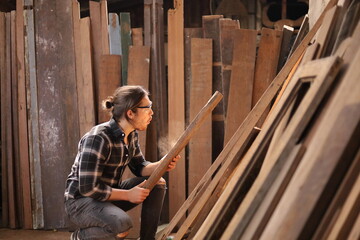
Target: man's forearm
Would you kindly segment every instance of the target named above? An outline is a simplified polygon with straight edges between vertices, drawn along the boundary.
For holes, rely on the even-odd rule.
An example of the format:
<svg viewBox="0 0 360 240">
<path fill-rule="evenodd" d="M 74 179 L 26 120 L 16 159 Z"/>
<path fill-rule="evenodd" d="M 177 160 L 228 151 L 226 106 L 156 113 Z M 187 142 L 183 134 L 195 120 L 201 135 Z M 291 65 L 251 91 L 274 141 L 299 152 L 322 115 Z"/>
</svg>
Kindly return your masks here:
<svg viewBox="0 0 360 240">
<path fill-rule="evenodd" d="M 150 176 L 152 173 L 157 167 L 160 163 L 160 161 L 156 162 L 154 162 L 149 164 L 143 168 L 142 172 L 142 176 Z"/>
</svg>

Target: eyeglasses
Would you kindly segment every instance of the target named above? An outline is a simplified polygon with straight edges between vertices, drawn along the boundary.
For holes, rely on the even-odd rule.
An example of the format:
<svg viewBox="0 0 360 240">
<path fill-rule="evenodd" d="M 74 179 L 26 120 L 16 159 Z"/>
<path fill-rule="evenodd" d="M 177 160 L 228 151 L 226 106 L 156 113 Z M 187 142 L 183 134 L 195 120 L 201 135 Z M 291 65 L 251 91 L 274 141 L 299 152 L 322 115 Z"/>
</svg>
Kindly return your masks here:
<svg viewBox="0 0 360 240">
<path fill-rule="evenodd" d="M 150 109 L 152 108 L 152 104 L 145 106 L 138 106 L 137 108 L 147 109 L 145 108 Z"/>
</svg>

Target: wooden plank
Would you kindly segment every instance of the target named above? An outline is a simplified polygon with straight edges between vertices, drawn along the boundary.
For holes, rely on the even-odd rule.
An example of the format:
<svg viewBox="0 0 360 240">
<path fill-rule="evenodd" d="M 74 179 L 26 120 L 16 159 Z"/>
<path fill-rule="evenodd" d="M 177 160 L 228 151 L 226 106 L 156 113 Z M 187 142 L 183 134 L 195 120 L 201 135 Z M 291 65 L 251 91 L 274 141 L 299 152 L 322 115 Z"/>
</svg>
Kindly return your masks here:
<svg viewBox="0 0 360 240">
<path fill-rule="evenodd" d="M 32 109 L 38 116 L 38 127 L 39 135 L 38 142 L 40 150 L 39 158 L 41 175 L 39 187 L 42 187 L 43 201 L 42 205 L 44 216 L 44 224 L 43 228 L 47 229 L 60 228 L 65 228 L 69 220 L 64 210 L 63 192 L 57 190 L 64 188 L 64 180 L 68 176 L 68 171 L 73 163 L 73 159 L 68 156 L 75 156 L 79 138 L 79 127 L 78 110 L 76 86 L 75 59 L 73 29 L 63 26 L 72 26 L 72 2 L 59 0 L 49 2 L 40 0 L 34 2 L 35 9 L 34 13 L 36 40 L 36 72 L 37 90 L 33 96 L 38 102 L 37 108 Z M 55 23 L 50 29 L 48 23 L 50 22 Z"/>
<path fill-rule="evenodd" d="M 161 159 L 161 163 L 154 171 L 146 182 L 144 188 L 151 190 L 166 171 L 170 162 L 171 162 L 173 158 L 177 156 L 182 149 L 186 146 L 192 137 L 198 130 L 204 122 L 206 118 L 221 100 L 223 95 L 219 92 L 215 92 L 212 96 L 199 112 L 186 129 L 178 139 L 175 144 L 167 154 Z"/>
<path fill-rule="evenodd" d="M 272 100 L 287 76 L 305 50 L 308 44 L 313 37 L 323 21 L 323 16 L 322 14 L 310 32 L 308 32 L 285 65 L 278 74 L 265 92 L 257 105 L 252 110 L 221 153 L 186 201 L 184 203 L 160 237 L 160 239 L 165 239 L 182 218 L 188 209 L 194 202 L 196 198 L 196 205 L 182 225 L 182 232 L 180 228 L 175 238 L 181 239 L 191 224 L 199 213 L 211 194 L 222 175 L 227 169 L 227 168 L 234 160 L 236 161 L 243 153 L 246 144 L 249 140 L 250 135 L 259 119 L 261 114 L 266 108 Z M 198 193 L 202 191 L 201 190 L 210 180 L 215 172 L 219 173 L 214 178 L 213 184 L 207 187 L 205 192 L 199 197 Z M 327 5 L 327 9 L 337 3 L 333 0 Z M 218 166 L 223 166 L 218 172 Z M 202 233 L 199 233 L 201 229 L 198 231 L 200 238 Z"/>
<path fill-rule="evenodd" d="M 150 69 L 150 47 L 137 45 L 138 46 L 130 46 L 129 51 L 128 74 L 128 85 L 140 85 L 148 89 L 149 85 Z M 138 132 L 139 136 L 140 148 L 145 156 L 146 150 L 146 131 Z M 133 227 L 130 231 L 128 237 L 137 238 L 140 236 L 140 221 L 135 222 Z M 127 212 L 131 217 L 133 219 L 139 219 L 141 216 L 141 205 L 139 205 Z M 127 167 L 123 175 L 124 178 L 135 177 Z"/>
<path fill-rule="evenodd" d="M 79 135 L 82 136 L 94 126 L 96 122 L 95 93 L 93 78 L 93 64 L 91 50 L 90 17 L 86 17 L 81 19 L 80 20 L 80 46 L 79 44 L 81 67 L 80 78 L 77 82 L 77 88 L 79 116 Z M 79 70 L 77 67 L 77 73 Z"/>
<path fill-rule="evenodd" d="M 224 97 L 224 114 L 226 119 L 227 114 L 227 110 L 229 94 L 230 83 L 232 66 L 233 52 L 233 37 L 232 33 L 234 29 L 240 29 L 240 24 L 238 20 L 233 20 L 228 18 L 219 19 L 220 37 L 220 46 L 221 62 L 222 86 Z"/>
<path fill-rule="evenodd" d="M 143 34 L 143 28 L 132 28 L 131 30 L 132 44 L 135 46 L 142 46 L 144 45 Z"/>
<path fill-rule="evenodd" d="M 213 38 L 213 90 L 223 92 L 222 86 L 221 67 L 220 41 L 220 32 L 219 19 L 222 18 L 222 15 L 206 15 L 202 17 L 203 38 Z M 214 111 L 212 119 L 213 119 L 212 127 L 213 139 L 212 143 L 213 149 L 212 148 L 213 160 L 217 157 L 223 148 L 224 140 L 224 103 L 221 101 Z"/>
<path fill-rule="evenodd" d="M 256 44 L 257 30 L 238 29 L 240 30 L 232 30 L 233 34 L 233 41 L 234 47 L 232 61 L 232 69 L 230 87 L 228 108 L 225 127 L 225 140 L 224 144 L 227 144 L 236 130 L 241 124 L 251 110 L 254 75 L 256 54 Z"/>
<path fill-rule="evenodd" d="M 109 40 L 110 54 L 120 55 L 122 54 L 121 45 L 121 37 L 120 30 L 119 17 L 117 13 L 109 13 Z"/>
<path fill-rule="evenodd" d="M 103 53 L 102 48 L 102 38 L 101 21 L 101 17 L 100 2 L 93 1 L 89 1 L 89 12 L 91 24 L 91 32 L 90 30 L 91 36 L 92 49 L 93 71 L 93 78 L 95 93 L 95 102 L 97 103 L 101 102 L 102 99 L 99 98 L 99 88 L 100 82 L 99 84 L 100 74 L 100 57 Z M 99 123 L 98 114 L 102 112 L 102 108 L 99 108 L 99 105 L 96 105 L 96 122 Z"/>
<path fill-rule="evenodd" d="M 189 114 L 190 104 L 190 98 L 191 70 L 191 39 L 194 38 L 201 38 L 202 36 L 202 28 L 185 28 L 184 31 L 184 65 L 185 85 L 185 121 L 187 126 L 189 122 L 189 118 L 190 112 Z"/>
<path fill-rule="evenodd" d="M 0 69 L 2 69 L 0 72 L 0 77 L 1 83 L 0 81 L 1 99 L 0 103 L 1 115 L 0 114 L 1 122 L 1 182 L 2 204 L 2 227 L 8 227 L 9 221 L 9 217 L 8 206 L 9 202 L 8 195 L 8 185 L 7 180 L 8 182 L 7 165 L 7 153 L 6 149 L 7 145 L 6 137 L 7 121 L 7 114 L 5 110 L 7 103 L 6 99 L 7 94 L 6 87 L 6 39 L 7 32 L 6 31 L 6 26 L 5 13 L 0 12 Z"/>
<path fill-rule="evenodd" d="M 12 186 L 8 189 L 12 190 L 14 210 L 13 211 L 14 215 L 13 224 L 14 227 L 19 227 L 22 223 L 23 219 L 22 204 L 21 205 L 22 200 L 21 195 L 16 193 L 21 192 L 21 184 L 16 180 L 20 178 L 20 170 L 19 166 L 20 162 L 19 157 L 19 146 L 18 113 L 17 109 L 18 101 L 17 88 L 18 90 L 16 51 L 17 46 L 16 43 L 16 11 L 14 10 L 10 12 L 10 41 L 9 45 L 10 49 L 9 61 L 10 67 L 10 94 L 11 98 L 9 103 L 11 120 L 10 125 L 8 130 L 10 135 L 8 138 L 12 140 L 10 146 L 8 146 L 9 151 L 12 151 L 12 157 L 9 159 L 11 164 L 9 168 L 9 178 L 12 178 L 9 182 Z"/>
<path fill-rule="evenodd" d="M 150 161 L 157 161 L 164 153 L 161 152 L 159 148 L 158 141 L 167 138 L 168 121 L 167 96 L 165 69 L 164 38 L 164 33 L 163 0 L 144 0 L 144 37 L 145 45 L 151 47 L 151 61 L 150 59 L 151 68 L 150 72 L 151 74 L 149 90 L 150 90 L 152 97 L 154 114 L 152 122 L 148 129 L 148 150 L 146 158 Z"/>
<path fill-rule="evenodd" d="M 44 217 L 43 198 L 41 184 L 42 174 L 41 176 L 40 157 L 40 148 L 39 117 L 37 109 L 38 109 L 37 89 L 37 80 L 35 53 L 35 41 L 34 18 L 33 10 L 24 10 L 25 32 L 27 33 L 25 36 L 25 64 L 27 91 L 27 107 L 29 112 L 28 121 L 29 149 L 30 156 L 29 161 L 30 161 L 32 197 L 33 221 L 33 229 L 44 228 Z"/>
<path fill-rule="evenodd" d="M 252 106 L 254 106 L 257 102 L 274 77 L 276 76 L 277 66 L 279 58 L 282 35 L 281 31 L 266 28 L 262 28 L 261 33 L 261 37 L 258 50 L 255 68 L 254 84 L 253 88 L 252 101 Z"/>
<path fill-rule="evenodd" d="M 17 0 L 16 3 L 17 14 L 16 15 L 16 39 L 17 49 L 16 47 L 17 54 L 18 70 L 17 74 L 18 84 L 18 104 L 17 108 L 19 116 L 19 146 L 21 150 L 19 153 L 20 161 L 20 178 L 22 189 L 21 188 L 22 200 L 23 223 L 22 227 L 26 229 L 32 229 L 32 213 L 31 200 L 30 177 L 29 154 L 29 150 L 27 121 L 27 117 L 25 79 L 25 63 L 24 40 L 24 13 L 23 15 L 24 4 L 23 0 Z"/>
<path fill-rule="evenodd" d="M 138 46 L 130 46 L 129 52 L 128 73 L 128 85 L 140 85 L 148 89 L 149 85 L 150 69 L 150 46 L 142 46 L 136 45 Z M 138 132 L 139 136 L 139 141 L 141 144 L 141 149 L 145 156 L 146 150 L 146 131 Z"/>
<path fill-rule="evenodd" d="M 201 109 L 202 105 L 207 101 L 211 95 L 212 89 L 211 85 L 212 81 L 212 40 L 210 39 L 193 38 L 191 41 L 191 70 L 192 76 L 190 98 L 190 119 L 194 119 L 196 115 Z M 189 142 L 189 160 L 188 167 L 189 165 L 188 176 L 188 195 L 193 190 L 211 165 L 212 161 L 211 148 L 212 150 L 211 138 L 212 140 L 211 131 L 211 118 L 205 120 L 204 124 Z"/>
<path fill-rule="evenodd" d="M 107 0 L 100 0 L 100 11 L 101 29 L 101 44 L 102 54 L 110 54 L 109 41 L 108 27 L 109 23 L 108 17 Z"/>
<path fill-rule="evenodd" d="M 296 112 L 283 135 L 282 140 L 274 151 L 273 157 L 277 160 L 275 165 L 271 166 L 267 169 L 262 169 L 263 173 L 257 177 L 235 214 L 237 223 L 236 228 L 231 231 L 232 236 L 241 236 L 245 228 L 263 199 L 269 188 L 276 178 L 285 161 L 288 157 L 291 149 L 298 139 L 314 113 L 316 108 L 321 101 L 340 68 L 340 60 L 333 58 L 322 61 L 323 71 L 318 73 L 318 69 L 312 66 L 317 64 L 309 64 L 310 66 L 303 66 L 302 71 L 299 69 L 294 77 L 295 81 L 292 81 L 285 91 L 282 97 L 269 118 L 265 123 L 258 137 L 257 137 L 247 153 L 240 163 L 243 167 L 239 167 L 230 180 L 226 188 L 214 208 L 215 209 L 222 208 L 222 212 L 217 214 L 218 219 L 212 225 L 212 229 L 217 229 L 222 226 L 221 220 L 231 218 L 234 213 L 228 212 L 231 208 L 231 203 L 236 197 L 241 189 L 245 187 L 246 180 L 250 170 L 258 161 L 262 161 L 261 156 L 284 113 L 296 96 L 301 84 L 301 78 L 309 76 L 316 76 L 314 83 L 307 93 Z M 210 230 L 209 234 L 218 234 L 217 232 Z"/>
<path fill-rule="evenodd" d="M 99 71 L 100 75 L 99 84 L 99 90 L 98 95 L 101 100 L 98 104 L 98 109 L 102 108 L 102 101 L 106 99 L 108 96 L 112 95 L 116 88 L 121 87 L 121 70 L 120 68 L 122 59 L 120 55 L 102 55 L 100 58 L 100 67 Z M 107 112 L 103 110 L 103 111 L 99 112 L 98 116 L 98 120 L 100 123 L 105 122 L 110 120 L 110 117 Z"/>
<path fill-rule="evenodd" d="M 284 65 L 287 59 L 291 49 L 292 45 L 292 40 L 294 32 L 294 28 L 286 25 L 284 25 L 282 31 L 282 38 L 280 52 L 279 56 L 279 60 L 277 68 L 277 72 L 281 71 L 280 70 Z"/>
<path fill-rule="evenodd" d="M 119 15 L 120 19 L 120 23 L 121 41 L 122 54 L 121 67 L 122 71 L 121 82 L 122 85 L 127 85 L 128 65 L 129 46 L 132 44 L 131 41 L 131 30 L 130 13 L 121 12 Z"/>
<path fill-rule="evenodd" d="M 279 207 L 275 210 L 263 234 L 264 239 L 275 237 L 286 238 L 294 238 L 307 235 L 312 234 L 312 230 L 317 224 L 310 225 L 306 222 L 318 221 L 320 210 L 326 208 L 326 199 L 329 199 L 329 195 L 321 197 L 322 193 L 326 194 L 326 187 L 336 168 L 338 173 L 345 170 L 344 167 L 349 163 L 349 158 L 342 157 L 344 153 L 349 154 L 359 148 L 354 146 L 351 148 L 346 147 L 354 143 L 358 144 L 354 137 L 359 133 L 358 125 L 360 120 L 360 108 L 358 107 L 360 99 L 357 93 L 360 89 L 358 68 L 356 64 L 352 64 L 342 79 L 326 112 L 304 156 L 302 161 L 293 177 L 294 181 L 291 181 L 278 206 L 281 206 L 281 214 L 279 214 Z M 354 62 L 360 60 L 360 52 L 357 52 Z M 301 211 L 292 208 L 300 204 L 302 206 Z M 322 207 L 315 204 L 321 199 Z M 337 184 L 334 178 L 332 183 Z M 329 189 L 334 187 L 329 186 Z"/>
<path fill-rule="evenodd" d="M 170 9 L 168 12 L 168 141 L 171 148 L 171 143 L 181 135 L 185 128 L 185 99 L 184 58 L 184 8 L 183 1 L 174 1 L 174 9 Z M 169 212 L 169 217 L 172 218 L 186 199 L 186 182 L 185 161 L 180 161 L 174 170 L 169 173 L 169 181 L 168 185 L 169 191 Z M 185 149 L 179 154 L 186 160 Z"/>
<path fill-rule="evenodd" d="M 356 186 L 356 179 L 359 178 L 360 166 L 360 150 L 348 170 L 329 207 L 328 207 L 324 216 L 321 220 L 321 222 L 317 228 L 316 232 L 314 235 L 313 239 L 329 238 L 329 234 L 335 230 L 336 228 L 338 231 L 341 224 L 335 223 L 340 217 L 339 211 L 341 211 L 346 206 L 345 201 L 350 194 L 351 194 L 352 188 Z M 358 214 L 355 209 L 352 213 Z M 353 224 L 347 224 L 350 228 Z M 342 239 L 346 239 L 345 235 Z M 352 214 L 348 214 L 349 216 Z M 350 229 L 347 230 L 350 231 Z"/>
</svg>

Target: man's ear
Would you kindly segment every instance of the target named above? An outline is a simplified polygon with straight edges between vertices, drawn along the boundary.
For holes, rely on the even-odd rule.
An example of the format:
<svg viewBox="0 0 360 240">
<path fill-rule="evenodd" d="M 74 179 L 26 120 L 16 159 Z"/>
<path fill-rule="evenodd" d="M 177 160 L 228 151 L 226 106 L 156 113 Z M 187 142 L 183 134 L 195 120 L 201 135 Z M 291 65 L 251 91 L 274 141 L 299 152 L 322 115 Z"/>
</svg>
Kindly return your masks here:
<svg viewBox="0 0 360 240">
<path fill-rule="evenodd" d="M 128 110 L 126 113 L 128 118 L 131 119 L 133 119 L 135 114 L 134 113 L 132 110 Z"/>
</svg>

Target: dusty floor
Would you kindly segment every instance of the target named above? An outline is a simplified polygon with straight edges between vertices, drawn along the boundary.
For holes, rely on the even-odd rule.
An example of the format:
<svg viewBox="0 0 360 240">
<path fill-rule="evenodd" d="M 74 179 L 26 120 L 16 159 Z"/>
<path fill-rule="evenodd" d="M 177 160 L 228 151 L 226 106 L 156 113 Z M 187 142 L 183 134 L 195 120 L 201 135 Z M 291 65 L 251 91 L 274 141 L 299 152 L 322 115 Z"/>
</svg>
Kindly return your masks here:
<svg viewBox="0 0 360 240">
<path fill-rule="evenodd" d="M 55 231 L 33 230 L 14 230 L 1 228 L 0 231 L 0 240 L 66 240 L 70 239 L 70 234 L 72 233 L 65 231 Z"/>
</svg>

